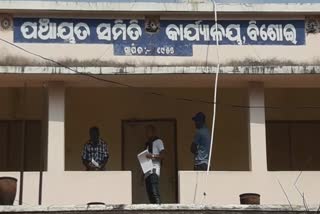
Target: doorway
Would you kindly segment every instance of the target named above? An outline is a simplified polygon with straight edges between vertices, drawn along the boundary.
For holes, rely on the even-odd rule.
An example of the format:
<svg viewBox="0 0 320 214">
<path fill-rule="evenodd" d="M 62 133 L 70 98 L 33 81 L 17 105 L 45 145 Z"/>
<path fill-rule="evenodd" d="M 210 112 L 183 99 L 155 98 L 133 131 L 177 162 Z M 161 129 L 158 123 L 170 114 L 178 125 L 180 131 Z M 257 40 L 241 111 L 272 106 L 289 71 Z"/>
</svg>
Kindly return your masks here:
<svg viewBox="0 0 320 214">
<path fill-rule="evenodd" d="M 160 186 L 161 203 L 177 203 L 177 164 L 176 141 L 176 119 L 159 119 L 157 120 L 127 120 L 122 122 L 122 166 L 123 170 L 130 170 L 132 173 L 132 202 L 135 204 L 144 204 L 149 203 L 147 195 L 142 171 L 136 155 L 145 150 L 146 135 L 145 137 L 145 127 L 148 125 L 153 125 L 156 129 L 157 136 L 163 140 L 165 151 L 165 159 L 164 159 L 161 167 Z"/>
</svg>

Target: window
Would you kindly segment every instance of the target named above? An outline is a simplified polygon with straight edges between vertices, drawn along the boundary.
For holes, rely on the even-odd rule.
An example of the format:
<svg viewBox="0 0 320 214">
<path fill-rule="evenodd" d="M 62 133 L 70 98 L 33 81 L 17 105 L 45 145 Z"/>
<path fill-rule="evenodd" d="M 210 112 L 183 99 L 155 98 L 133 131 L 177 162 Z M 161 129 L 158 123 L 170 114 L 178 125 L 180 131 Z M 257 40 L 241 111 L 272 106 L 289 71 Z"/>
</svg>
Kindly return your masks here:
<svg viewBox="0 0 320 214">
<path fill-rule="evenodd" d="M 23 130 L 24 122 L 20 120 L 14 121 L 0 121 L 0 171 L 19 171 L 23 165 L 23 170 L 28 171 L 39 171 L 43 165 L 41 159 L 42 154 L 41 153 L 42 149 L 41 122 L 42 121 L 32 120 L 25 121 L 25 127 L 24 131 Z M 24 146 L 23 145 L 23 133 L 24 132 Z"/>
<path fill-rule="evenodd" d="M 266 126 L 267 140 L 268 171 L 290 171 L 298 170 L 311 171 L 320 170 L 320 158 L 319 154 L 320 148 L 320 121 L 268 121 Z"/>
</svg>

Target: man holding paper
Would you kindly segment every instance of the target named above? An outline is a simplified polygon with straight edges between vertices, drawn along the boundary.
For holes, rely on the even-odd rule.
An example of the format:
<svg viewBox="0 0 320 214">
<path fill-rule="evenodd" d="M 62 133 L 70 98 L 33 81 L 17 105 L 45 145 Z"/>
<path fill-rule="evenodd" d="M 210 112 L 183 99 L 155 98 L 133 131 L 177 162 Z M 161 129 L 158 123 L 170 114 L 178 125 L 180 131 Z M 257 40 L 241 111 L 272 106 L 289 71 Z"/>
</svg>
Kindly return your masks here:
<svg viewBox="0 0 320 214">
<path fill-rule="evenodd" d="M 155 204 L 161 204 L 159 187 L 160 173 L 161 163 L 164 157 L 164 147 L 163 142 L 160 138 L 156 137 L 156 130 L 154 126 L 150 125 L 146 127 L 146 135 L 147 137 L 146 148 L 148 151 L 145 157 L 152 160 L 153 167 L 152 170 L 145 173 L 145 178 L 146 188 L 150 203 Z"/>
<path fill-rule="evenodd" d="M 105 166 L 109 157 L 109 156 L 106 143 L 100 138 L 99 129 L 96 127 L 91 127 L 89 131 L 90 138 L 87 144 L 85 144 L 83 151 L 82 159 L 83 163 L 85 166 L 87 171 L 100 171 L 105 169 Z"/>
</svg>

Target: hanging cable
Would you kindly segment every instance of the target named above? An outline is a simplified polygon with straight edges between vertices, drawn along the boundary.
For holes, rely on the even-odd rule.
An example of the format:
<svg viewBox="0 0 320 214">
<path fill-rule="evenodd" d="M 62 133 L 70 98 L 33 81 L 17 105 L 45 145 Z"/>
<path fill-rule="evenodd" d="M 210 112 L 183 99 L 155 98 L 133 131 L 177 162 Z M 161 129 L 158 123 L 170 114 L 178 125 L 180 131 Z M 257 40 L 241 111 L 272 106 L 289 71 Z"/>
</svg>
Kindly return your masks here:
<svg viewBox="0 0 320 214">
<path fill-rule="evenodd" d="M 205 100 L 188 98 L 172 96 L 166 94 L 143 90 L 142 93 L 155 96 L 160 96 L 172 99 L 179 101 L 192 102 L 213 105 L 214 103 L 218 106 L 228 107 L 238 109 L 261 108 L 278 110 L 299 109 L 320 109 L 320 105 L 306 106 L 255 106 L 241 105 L 233 103 L 222 103 L 209 101 Z M 136 86 L 123 83 L 98 77 L 94 74 L 81 72 L 75 68 L 41 55 L 30 51 L 26 49 L 4 39 L 0 37 L 0 41 L 1 41 L 20 50 L 24 52 L 42 59 L 57 65 L 73 72 L 78 75 L 85 76 L 94 79 L 98 81 L 116 85 L 124 87 L 133 88 L 137 88 Z M 216 66 L 217 70 L 216 74 L 219 75 L 220 73 L 220 64 Z M 216 80 L 218 80 L 218 76 L 216 76 Z M 218 41 L 215 42 L 219 45 Z M 216 98 L 213 99 L 216 101 Z"/>
<path fill-rule="evenodd" d="M 201 203 L 201 205 L 206 198 L 207 194 L 206 189 L 208 181 L 209 172 L 211 163 L 212 153 L 213 146 L 213 142 L 215 131 L 216 116 L 217 98 L 218 83 L 220 67 L 220 61 L 219 46 L 218 29 L 218 24 L 217 9 L 217 5 L 215 1 L 216 0 L 212 0 L 212 1 L 214 8 L 215 25 L 216 35 L 215 40 L 216 38 L 216 48 L 217 62 L 215 79 L 214 86 L 213 108 L 212 123 L 211 133 L 210 144 L 209 155 L 207 168 L 204 187 L 205 189 L 203 193 L 203 197 Z"/>
</svg>

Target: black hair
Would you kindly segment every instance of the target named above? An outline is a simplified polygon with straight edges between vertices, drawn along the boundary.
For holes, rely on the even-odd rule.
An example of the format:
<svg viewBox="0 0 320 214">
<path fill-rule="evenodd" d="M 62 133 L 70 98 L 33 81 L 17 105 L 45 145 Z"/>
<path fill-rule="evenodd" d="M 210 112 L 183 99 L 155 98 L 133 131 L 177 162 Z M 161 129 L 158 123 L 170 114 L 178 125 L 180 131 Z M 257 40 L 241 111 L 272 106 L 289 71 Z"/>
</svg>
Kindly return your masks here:
<svg viewBox="0 0 320 214">
<path fill-rule="evenodd" d="M 92 132 L 96 132 L 99 136 L 99 128 L 95 126 L 91 127 L 89 131 Z"/>
</svg>

